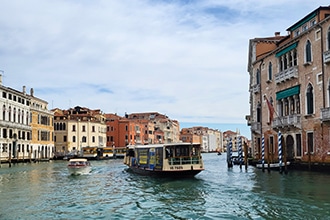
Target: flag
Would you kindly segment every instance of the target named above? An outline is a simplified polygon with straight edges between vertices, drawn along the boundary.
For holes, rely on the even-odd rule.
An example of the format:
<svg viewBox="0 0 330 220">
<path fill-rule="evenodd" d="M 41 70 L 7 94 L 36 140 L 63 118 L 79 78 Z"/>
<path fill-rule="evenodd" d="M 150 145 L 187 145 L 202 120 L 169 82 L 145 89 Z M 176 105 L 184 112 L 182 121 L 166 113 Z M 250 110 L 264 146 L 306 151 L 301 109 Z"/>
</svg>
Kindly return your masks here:
<svg viewBox="0 0 330 220">
<path fill-rule="evenodd" d="M 267 98 L 265 94 L 264 96 L 264 100 L 265 98 L 268 107 L 269 113 L 269 123 L 271 124 L 273 120 L 273 116 L 275 111 L 273 106 Z"/>
</svg>

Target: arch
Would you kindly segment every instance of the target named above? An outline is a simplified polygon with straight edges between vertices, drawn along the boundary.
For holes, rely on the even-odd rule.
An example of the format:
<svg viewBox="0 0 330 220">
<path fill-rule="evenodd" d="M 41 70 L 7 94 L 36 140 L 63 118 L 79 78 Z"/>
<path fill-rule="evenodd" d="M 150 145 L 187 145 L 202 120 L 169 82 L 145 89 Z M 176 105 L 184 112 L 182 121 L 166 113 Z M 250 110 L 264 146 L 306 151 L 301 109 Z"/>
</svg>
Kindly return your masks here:
<svg viewBox="0 0 330 220">
<path fill-rule="evenodd" d="M 313 87 L 310 82 L 307 87 L 306 94 L 306 106 L 307 114 L 313 114 L 314 112 L 314 98 Z"/>
</svg>

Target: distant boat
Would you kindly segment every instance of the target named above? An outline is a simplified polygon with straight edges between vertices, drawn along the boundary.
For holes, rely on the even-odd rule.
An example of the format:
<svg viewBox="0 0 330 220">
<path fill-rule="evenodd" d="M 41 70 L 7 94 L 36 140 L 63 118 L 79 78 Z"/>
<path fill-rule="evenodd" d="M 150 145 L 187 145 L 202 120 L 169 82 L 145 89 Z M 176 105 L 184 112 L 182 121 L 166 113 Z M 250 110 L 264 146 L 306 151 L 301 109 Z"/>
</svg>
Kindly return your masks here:
<svg viewBox="0 0 330 220">
<path fill-rule="evenodd" d="M 75 159 L 70 159 L 68 164 L 67 166 L 70 174 L 73 175 L 81 175 L 90 173 L 92 169 L 90 162 L 87 159 L 83 158 L 73 158 Z"/>
<path fill-rule="evenodd" d="M 270 163 L 269 166 L 270 169 L 279 169 L 280 165 L 279 163 Z M 256 164 L 256 167 L 260 169 L 262 168 L 262 164 L 261 163 L 257 163 L 259 164 Z M 267 169 L 268 169 L 268 163 L 264 163 L 264 168 Z M 284 168 L 285 164 L 283 161 L 281 164 L 282 168 L 283 166 Z M 287 163 L 286 161 L 286 165 L 289 166 L 290 164 L 289 160 Z"/>
<path fill-rule="evenodd" d="M 204 170 L 204 166 L 201 154 L 201 148 L 200 144 L 182 143 L 172 143 L 168 144 L 139 145 L 128 146 L 124 160 L 124 164 L 126 164 L 132 172 L 144 175 L 167 177 L 183 178 L 184 177 L 192 177 Z"/>
</svg>

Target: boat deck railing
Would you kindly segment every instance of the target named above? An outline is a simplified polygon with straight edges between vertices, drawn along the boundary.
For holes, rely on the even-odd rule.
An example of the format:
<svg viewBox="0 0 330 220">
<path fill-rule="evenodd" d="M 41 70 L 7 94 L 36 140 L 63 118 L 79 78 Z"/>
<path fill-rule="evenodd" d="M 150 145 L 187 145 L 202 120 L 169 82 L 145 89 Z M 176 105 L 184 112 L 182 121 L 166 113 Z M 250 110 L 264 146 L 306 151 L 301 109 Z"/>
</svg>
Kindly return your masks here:
<svg viewBox="0 0 330 220">
<path fill-rule="evenodd" d="M 169 165 L 178 165 L 195 164 L 199 164 L 201 159 L 199 156 L 195 156 L 191 157 L 190 156 L 188 157 L 175 157 L 169 158 Z"/>
</svg>

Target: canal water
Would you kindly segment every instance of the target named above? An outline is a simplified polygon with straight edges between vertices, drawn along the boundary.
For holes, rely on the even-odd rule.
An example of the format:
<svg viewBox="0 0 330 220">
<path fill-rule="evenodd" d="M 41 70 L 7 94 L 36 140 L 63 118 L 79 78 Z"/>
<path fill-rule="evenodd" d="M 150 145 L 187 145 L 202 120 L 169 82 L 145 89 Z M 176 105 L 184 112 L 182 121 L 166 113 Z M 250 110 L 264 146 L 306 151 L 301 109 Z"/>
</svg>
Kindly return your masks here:
<svg viewBox="0 0 330 220">
<path fill-rule="evenodd" d="M 93 170 L 89 175 L 75 176 L 70 176 L 67 171 L 65 161 L 55 161 L 39 163 L 13 165 L 10 169 L 6 163 L 0 169 L 0 219 L 134 219 L 275 219 L 330 219 L 330 174 L 289 170 L 288 174 L 281 174 L 275 171 L 269 172 L 264 172 L 251 166 L 246 171 L 244 167 L 241 171 L 238 165 L 228 170 L 226 163 L 226 156 L 212 153 L 203 155 L 206 169 L 194 178 L 181 180 L 163 179 L 141 176 L 128 172 L 120 159 L 103 161 L 92 161 Z"/>
</svg>

